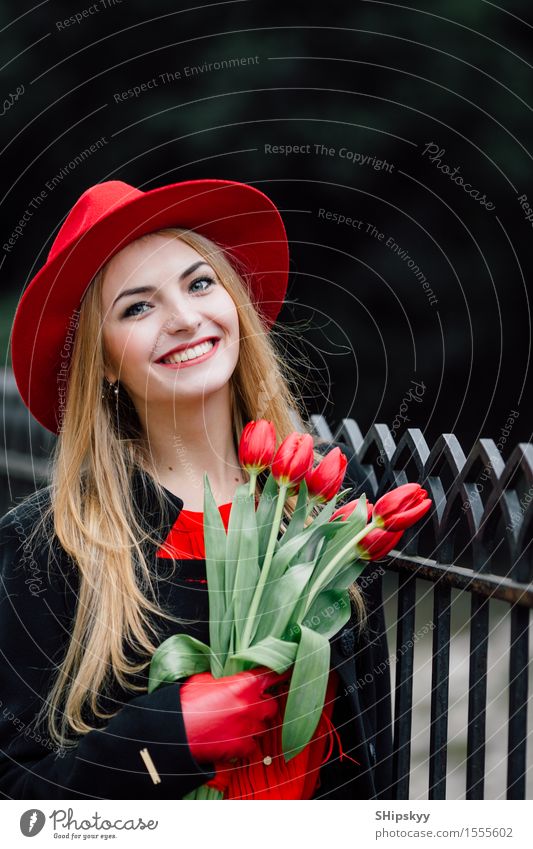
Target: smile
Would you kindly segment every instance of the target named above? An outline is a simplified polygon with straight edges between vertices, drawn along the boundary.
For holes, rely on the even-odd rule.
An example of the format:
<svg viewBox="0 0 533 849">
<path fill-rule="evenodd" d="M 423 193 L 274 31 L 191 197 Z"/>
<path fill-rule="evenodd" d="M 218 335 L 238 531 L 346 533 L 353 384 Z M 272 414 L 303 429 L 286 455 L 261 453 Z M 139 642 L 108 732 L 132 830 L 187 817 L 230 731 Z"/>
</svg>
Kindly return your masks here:
<svg viewBox="0 0 533 849">
<path fill-rule="evenodd" d="M 170 369 L 179 369 L 197 364 L 203 362 L 213 355 L 218 348 L 220 339 L 207 341 L 195 347 L 172 355 L 157 364 Z"/>
</svg>

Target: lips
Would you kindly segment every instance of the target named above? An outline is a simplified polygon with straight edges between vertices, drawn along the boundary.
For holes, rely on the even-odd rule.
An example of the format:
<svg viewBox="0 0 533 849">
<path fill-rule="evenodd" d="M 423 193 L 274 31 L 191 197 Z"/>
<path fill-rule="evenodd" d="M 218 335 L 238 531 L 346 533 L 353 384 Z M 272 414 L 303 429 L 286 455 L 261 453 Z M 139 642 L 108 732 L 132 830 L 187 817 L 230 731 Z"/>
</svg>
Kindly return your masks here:
<svg viewBox="0 0 533 849">
<path fill-rule="evenodd" d="M 220 339 L 212 337 L 214 342 L 213 346 L 205 353 L 197 357 L 185 361 L 181 361 L 177 363 L 171 363 L 157 362 L 162 368 L 174 370 L 188 368 L 203 362 L 214 355 L 218 349 L 220 343 Z M 165 360 L 165 357 L 161 358 Z"/>
<path fill-rule="evenodd" d="M 165 353 L 154 362 L 161 364 L 163 360 L 176 353 L 180 353 L 188 349 L 193 348 L 207 341 L 212 341 L 216 343 L 220 337 L 211 336 L 207 336 L 199 339 L 193 342 L 188 343 L 179 345 Z"/>
</svg>

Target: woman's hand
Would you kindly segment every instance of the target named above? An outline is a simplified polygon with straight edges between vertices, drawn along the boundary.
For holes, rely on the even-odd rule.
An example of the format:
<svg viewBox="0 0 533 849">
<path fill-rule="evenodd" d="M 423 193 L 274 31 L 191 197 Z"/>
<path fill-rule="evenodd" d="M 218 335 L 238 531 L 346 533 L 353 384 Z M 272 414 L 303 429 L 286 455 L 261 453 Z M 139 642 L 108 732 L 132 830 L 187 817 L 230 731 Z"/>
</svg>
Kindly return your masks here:
<svg viewBox="0 0 533 849">
<path fill-rule="evenodd" d="M 265 730 L 278 712 L 279 704 L 275 696 L 265 691 L 285 683 L 292 674 L 292 666 L 281 675 L 262 666 L 221 678 L 214 678 L 209 672 L 199 673 L 188 678 L 181 686 L 181 701 L 184 724 L 191 753 L 198 762 L 211 762 L 249 757 L 258 749 L 254 736 Z"/>
</svg>

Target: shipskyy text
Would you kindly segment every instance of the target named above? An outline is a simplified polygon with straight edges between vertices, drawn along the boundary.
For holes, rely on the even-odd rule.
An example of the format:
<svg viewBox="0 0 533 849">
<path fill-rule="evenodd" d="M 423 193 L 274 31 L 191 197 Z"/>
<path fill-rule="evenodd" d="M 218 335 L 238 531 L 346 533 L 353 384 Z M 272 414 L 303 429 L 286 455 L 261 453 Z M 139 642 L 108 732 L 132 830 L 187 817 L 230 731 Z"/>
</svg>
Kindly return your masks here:
<svg viewBox="0 0 533 849">
<path fill-rule="evenodd" d="M 376 820 L 390 820 L 395 822 L 399 822 L 407 820 L 418 823 L 422 822 L 426 824 L 428 822 L 430 815 L 429 813 L 417 813 L 412 811 L 401 813 L 389 810 L 377 810 L 375 815 Z"/>
</svg>

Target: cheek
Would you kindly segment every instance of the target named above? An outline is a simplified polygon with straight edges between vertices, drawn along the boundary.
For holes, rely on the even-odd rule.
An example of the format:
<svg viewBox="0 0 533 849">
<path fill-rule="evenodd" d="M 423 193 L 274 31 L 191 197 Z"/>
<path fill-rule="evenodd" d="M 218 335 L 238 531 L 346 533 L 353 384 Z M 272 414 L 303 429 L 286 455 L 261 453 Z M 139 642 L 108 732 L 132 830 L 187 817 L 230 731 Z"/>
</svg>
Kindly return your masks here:
<svg viewBox="0 0 533 849">
<path fill-rule="evenodd" d="M 129 366 L 135 365 L 139 362 L 146 359 L 147 341 L 146 343 L 145 334 L 141 333 L 139 328 L 118 326 L 108 330 L 104 335 L 104 340 L 105 348 L 111 363 L 116 367 L 119 367 L 123 373 L 128 370 Z"/>
<path fill-rule="evenodd" d="M 117 337 L 108 327 L 104 326 L 102 333 L 102 341 L 104 352 L 104 359 L 114 368 L 115 368 L 120 359 L 118 350 Z"/>
<path fill-rule="evenodd" d="M 239 322 L 237 309 L 234 302 L 227 292 L 224 292 L 223 296 L 221 297 L 217 306 L 218 319 L 224 326 L 233 339 L 239 338 Z"/>
</svg>

